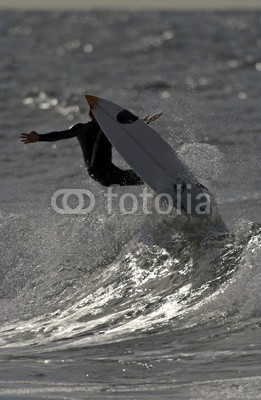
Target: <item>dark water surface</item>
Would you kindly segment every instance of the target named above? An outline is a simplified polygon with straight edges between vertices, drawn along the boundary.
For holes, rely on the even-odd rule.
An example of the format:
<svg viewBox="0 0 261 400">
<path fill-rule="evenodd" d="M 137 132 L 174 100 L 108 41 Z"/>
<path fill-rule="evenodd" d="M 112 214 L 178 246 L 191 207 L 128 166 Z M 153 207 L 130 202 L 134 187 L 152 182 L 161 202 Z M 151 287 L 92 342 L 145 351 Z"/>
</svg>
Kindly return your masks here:
<svg viewBox="0 0 261 400">
<path fill-rule="evenodd" d="M 261 219 L 260 166 L 261 16 L 260 12 L 192 13 L 136 13 L 103 11 L 80 13 L 0 12 L 0 163 L 1 192 L 0 210 L 0 399 L 255 399 L 260 398 L 260 302 Z M 163 111 L 163 117 L 153 126 L 175 148 L 202 182 L 209 187 L 217 199 L 220 211 L 230 233 L 217 232 L 213 226 L 201 228 L 193 221 L 187 223 L 171 215 L 167 218 L 154 214 L 144 216 L 141 208 L 133 215 L 122 215 L 117 208 L 108 215 L 104 198 L 105 190 L 87 176 L 76 139 L 54 143 L 41 143 L 25 146 L 19 142 L 19 133 L 34 129 L 40 133 L 67 128 L 74 123 L 86 121 L 88 113 L 84 97 L 85 92 L 102 96 L 125 106 L 139 115 Z M 50 205 L 52 194 L 60 188 L 83 188 L 91 190 L 97 198 L 96 210 L 86 215 L 57 215 Z M 126 188 L 114 188 L 115 193 L 124 195 Z M 142 188 L 130 188 L 131 193 L 139 195 Z M 122 160 L 115 154 L 116 163 L 124 167 Z"/>
</svg>

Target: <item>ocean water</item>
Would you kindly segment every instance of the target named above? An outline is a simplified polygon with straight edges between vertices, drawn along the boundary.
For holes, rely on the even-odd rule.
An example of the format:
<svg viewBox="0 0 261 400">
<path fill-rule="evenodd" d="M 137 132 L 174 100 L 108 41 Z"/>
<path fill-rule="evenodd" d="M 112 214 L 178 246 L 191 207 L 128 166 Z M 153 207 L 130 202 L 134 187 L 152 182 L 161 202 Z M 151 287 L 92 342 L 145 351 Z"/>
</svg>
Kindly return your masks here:
<svg viewBox="0 0 261 400">
<path fill-rule="evenodd" d="M 1 186 L 0 211 L 0 399 L 261 399 L 260 291 L 261 229 L 260 141 L 261 45 L 260 12 L 192 13 L 164 12 L 133 13 L 103 11 L 78 13 L 0 12 L 0 136 Z M 141 204 L 134 214 L 122 214 L 115 202 L 109 214 L 106 205 L 106 189 L 90 179 L 84 168 L 80 149 L 76 139 L 52 143 L 20 144 L 19 133 L 35 130 L 40 133 L 67 128 L 74 123 L 87 121 L 88 113 L 84 97 L 86 92 L 102 96 L 125 106 L 140 116 L 160 111 L 164 114 L 153 126 L 177 151 L 203 184 L 207 185 L 215 197 L 226 229 L 221 229 L 213 222 L 203 225 L 192 219 L 180 219 L 174 214 L 158 215 L 150 203 L 150 214 L 144 215 Z M 95 210 L 85 215 L 60 215 L 51 206 L 52 193 L 63 188 L 90 189 L 96 198 Z M 144 188 L 112 188 L 118 197 L 128 192 L 138 196 Z M 122 167 L 127 167 L 115 152 L 115 162 Z"/>
</svg>

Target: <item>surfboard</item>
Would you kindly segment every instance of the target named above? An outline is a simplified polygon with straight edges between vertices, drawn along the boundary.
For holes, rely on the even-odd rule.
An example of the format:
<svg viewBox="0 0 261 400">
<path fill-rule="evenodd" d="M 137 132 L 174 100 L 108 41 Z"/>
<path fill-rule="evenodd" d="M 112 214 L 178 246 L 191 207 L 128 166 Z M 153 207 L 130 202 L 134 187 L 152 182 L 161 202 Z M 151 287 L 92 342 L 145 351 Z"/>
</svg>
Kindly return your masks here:
<svg viewBox="0 0 261 400">
<path fill-rule="evenodd" d="M 143 179 L 145 183 L 155 191 L 157 195 L 167 198 L 168 202 L 172 201 L 174 207 L 181 213 L 185 213 L 194 217 L 200 216 L 211 213 L 211 197 L 207 188 L 200 183 L 190 170 L 179 157 L 176 151 L 153 129 L 149 126 L 141 119 L 125 108 L 112 102 L 96 96 L 90 95 L 85 95 L 87 102 L 102 130 L 108 138 L 117 151 L 136 173 Z"/>
</svg>

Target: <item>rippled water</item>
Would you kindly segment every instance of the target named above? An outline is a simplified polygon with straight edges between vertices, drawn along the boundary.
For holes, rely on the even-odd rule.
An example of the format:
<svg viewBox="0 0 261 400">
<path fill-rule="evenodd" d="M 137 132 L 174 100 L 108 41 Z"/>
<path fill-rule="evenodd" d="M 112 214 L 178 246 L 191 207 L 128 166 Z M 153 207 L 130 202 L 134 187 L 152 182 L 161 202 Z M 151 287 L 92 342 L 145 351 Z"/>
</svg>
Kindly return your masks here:
<svg viewBox="0 0 261 400">
<path fill-rule="evenodd" d="M 261 66 L 260 13 L 129 13 L 125 12 L 53 13 L 2 12 L 0 20 L 1 44 L 0 71 L 1 159 L 0 270 L 0 397 L 26 399 L 83 399 L 148 398 L 257 399 L 260 391 L 260 227 L 261 213 L 260 190 L 260 110 Z M 141 206 L 134 215 L 122 215 L 117 207 L 108 215 L 104 196 L 105 190 L 87 176 L 77 140 L 23 146 L 19 141 L 19 134 L 35 128 L 39 133 L 66 128 L 74 123 L 86 120 L 88 113 L 84 97 L 86 91 L 112 100 L 127 107 L 139 115 L 163 111 L 163 116 L 153 127 L 174 147 L 203 184 L 207 185 L 215 196 L 228 231 L 222 231 L 213 223 L 205 225 L 179 218 L 173 213 L 167 216 L 157 215 L 151 203 L 151 214 L 144 216 Z M 96 195 L 96 209 L 88 215 L 64 216 L 54 213 L 50 204 L 52 194 L 59 188 L 88 188 Z M 116 195 L 124 194 L 127 188 L 114 188 Z M 117 165 L 126 166 L 118 155 L 114 154 Z M 131 188 L 131 193 L 139 195 L 142 188 Z"/>
</svg>

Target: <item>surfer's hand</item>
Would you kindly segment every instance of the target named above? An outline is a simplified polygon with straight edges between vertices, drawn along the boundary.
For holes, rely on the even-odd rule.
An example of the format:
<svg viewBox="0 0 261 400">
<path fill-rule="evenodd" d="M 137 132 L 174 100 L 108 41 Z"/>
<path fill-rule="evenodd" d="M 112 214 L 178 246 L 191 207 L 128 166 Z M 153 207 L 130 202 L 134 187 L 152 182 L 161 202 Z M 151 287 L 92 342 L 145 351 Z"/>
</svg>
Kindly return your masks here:
<svg viewBox="0 0 261 400">
<path fill-rule="evenodd" d="M 33 131 L 32 131 L 28 133 L 22 133 L 20 137 L 22 142 L 25 144 L 38 142 L 39 140 L 39 134 L 37 132 Z"/>
<path fill-rule="evenodd" d="M 143 120 L 144 122 L 148 124 L 149 122 L 149 120 L 150 116 L 148 115 L 144 117 Z"/>
<path fill-rule="evenodd" d="M 158 114 L 148 115 L 147 116 L 143 118 L 143 121 L 148 124 L 157 120 L 162 114 L 162 112 Z"/>
</svg>

